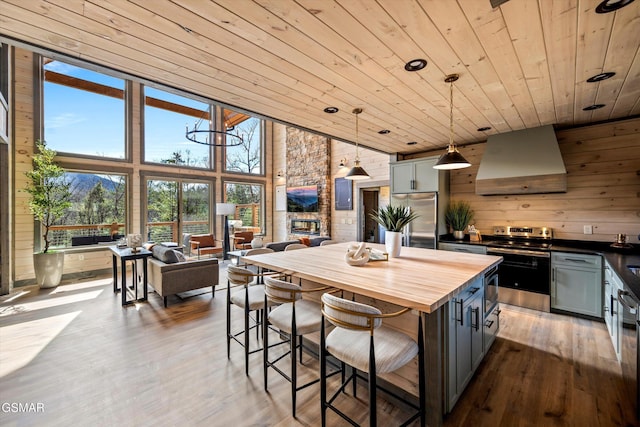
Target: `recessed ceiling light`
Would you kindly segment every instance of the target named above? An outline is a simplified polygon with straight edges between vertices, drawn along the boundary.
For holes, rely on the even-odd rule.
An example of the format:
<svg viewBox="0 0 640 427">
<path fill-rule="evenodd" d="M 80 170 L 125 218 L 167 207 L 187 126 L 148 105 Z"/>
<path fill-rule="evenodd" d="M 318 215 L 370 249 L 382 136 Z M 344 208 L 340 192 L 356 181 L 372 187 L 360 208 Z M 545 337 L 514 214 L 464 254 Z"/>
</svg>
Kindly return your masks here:
<svg viewBox="0 0 640 427">
<path fill-rule="evenodd" d="M 421 70 L 426 67 L 427 63 L 428 62 L 424 59 L 414 59 L 412 60 L 407 62 L 404 67 L 405 70 L 410 72 L 417 71 Z"/>
<path fill-rule="evenodd" d="M 477 131 L 482 132 L 487 131 L 492 129 L 491 127 L 487 126 L 483 127 L 481 127 L 477 129 Z"/>
<path fill-rule="evenodd" d="M 336 113 L 340 110 L 336 107 L 325 107 L 323 111 L 330 114 Z"/>
<path fill-rule="evenodd" d="M 415 141 L 410 141 L 412 142 L 408 142 L 405 144 L 410 145 L 415 145 L 418 143 Z"/>
<path fill-rule="evenodd" d="M 602 108 L 606 106 L 605 104 L 595 104 L 588 106 L 584 108 L 583 107 L 583 111 L 589 111 L 598 109 Z"/>
<path fill-rule="evenodd" d="M 600 14 L 612 12 L 617 10 L 628 5 L 635 0 L 604 0 L 596 7 L 595 12 Z"/>
<path fill-rule="evenodd" d="M 391 131 L 387 129 L 384 129 L 377 132 L 380 134 L 389 134 Z"/>
<path fill-rule="evenodd" d="M 604 72 L 595 75 L 587 79 L 586 81 L 591 83 L 593 82 L 597 82 L 602 81 L 608 79 L 612 77 L 617 73 L 613 72 Z"/>
</svg>

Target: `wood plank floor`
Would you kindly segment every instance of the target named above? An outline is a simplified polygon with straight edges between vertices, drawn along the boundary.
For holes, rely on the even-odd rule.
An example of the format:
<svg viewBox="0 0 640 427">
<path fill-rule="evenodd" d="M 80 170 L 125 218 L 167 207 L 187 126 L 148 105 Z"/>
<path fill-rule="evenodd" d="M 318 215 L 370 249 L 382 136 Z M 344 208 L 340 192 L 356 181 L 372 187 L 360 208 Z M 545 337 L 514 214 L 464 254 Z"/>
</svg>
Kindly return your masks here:
<svg viewBox="0 0 640 427">
<path fill-rule="evenodd" d="M 243 355 L 240 346 L 232 345 L 231 360 L 226 358 L 225 329 L 225 292 L 219 289 L 214 300 L 209 292 L 181 300 L 171 297 L 168 309 L 163 308 L 161 298 L 151 292 L 149 302 L 126 308 L 120 306 L 120 297 L 111 291 L 111 278 L 101 277 L 63 285 L 53 290 L 22 288 L 0 299 L 0 403 L 33 403 L 38 412 L 14 412 L 5 404 L 0 411 L 0 426 L 292 426 L 317 426 L 320 416 L 317 385 L 298 393 L 298 419 L 291 417 L 289 384 L 275 373 L 270 373 L 268 394 L 263 391 L 261 353 L 251 356 L 249 377 L 244 376 Z M 445 418 L 446 426 L 633 426 L 631 402 L 621 392 L 620 370 L 603 323 L 503 305 L 501 331 L 494 345 L 452 413 Z M 379 426 L 396 425 L 409 413 L 404 406 L 379 397 Z M 356 399 L 346 395 L 341 405 L 361 423 L 366 423 L 366 391 L 363 387 Z M 307 356 L 306 378 L 314 375 L 318 365 Z M 329 426 L 346 425 L 339 417 L 329 413 Z M 235 324 L 239 326 L 240 310 L 234 310 Z"/>
</svg>

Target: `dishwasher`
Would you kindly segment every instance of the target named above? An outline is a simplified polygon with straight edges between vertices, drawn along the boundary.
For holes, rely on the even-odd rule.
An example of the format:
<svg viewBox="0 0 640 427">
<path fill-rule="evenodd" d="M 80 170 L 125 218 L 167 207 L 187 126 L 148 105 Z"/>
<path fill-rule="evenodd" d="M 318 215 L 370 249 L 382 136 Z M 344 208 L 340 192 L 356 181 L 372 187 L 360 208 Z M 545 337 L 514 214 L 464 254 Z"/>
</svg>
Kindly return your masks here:
<svg viewBox="0 0 640 427">
<path fill-rule="evenodd" d="M 639 335 L 640 331 L 640 301 L 637 300 L 632 292 L 625 285 L 624 289 L 618 289 L 618 301 L 622 312 L 618 319 L 622 324 L 620 329 L 621 341 L 621 365 L 626 394 L 631 398 L 635 408 L 636 419 L 640 420 L 640 382 L 638 378 L 639 371 L 638 367 L 640 352 L 638 347 L 640 343 Z"/>
</svg>

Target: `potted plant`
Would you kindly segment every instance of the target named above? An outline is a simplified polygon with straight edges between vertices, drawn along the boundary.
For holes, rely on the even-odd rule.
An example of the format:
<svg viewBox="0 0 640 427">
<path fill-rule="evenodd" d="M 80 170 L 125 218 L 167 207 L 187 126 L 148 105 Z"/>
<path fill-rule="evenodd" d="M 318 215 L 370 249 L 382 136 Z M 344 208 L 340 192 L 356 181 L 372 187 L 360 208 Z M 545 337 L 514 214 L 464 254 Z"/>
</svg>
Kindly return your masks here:
<svg viewBox="0 0 640 427">
<path fill-rule="evenodd" d="M 452 201 L 446 210 L 445 215 L 445 219 L 448 226 L 453 230 L 454 239 L 464 239 L 464 232 L 473 219 L 474 217 L 474 213 L 469 203 L 465 201 Z"/>
<path fill-rule="evenodd" d="M 71 198 L 70 183 L 64 180 L 64 169 L 54 162 L 56 152 L 46 147 L 46 143 L 42 141 L 36 141 L 37 152 L 33 155 L 33 169 L 24 173 L 30 181 L 25 191 L 30 194 L 29 209 L 36 219 L 40 221 L 44 229 L 43 238 L 44 246 L 41 252 L 34 253 L 34 266 L 37 283 L 44 288 L 57 286 L 61 281 L 64 262 L 64 253 L 50 250 L 49 230 L 71 205 Z"/>
<path fill-rule="evenodd" d="M 372 219 L 386 229 L 385 238 L 385 245 L 390 257 L 398 257 L 400 254 L 402 230 L 405 226 L 418 217 L 417 213 L 411 211 L 409 207 L 403 206 L 394 206 L 390 204 L 373 211 L 369 214 Z"/>
</svg>

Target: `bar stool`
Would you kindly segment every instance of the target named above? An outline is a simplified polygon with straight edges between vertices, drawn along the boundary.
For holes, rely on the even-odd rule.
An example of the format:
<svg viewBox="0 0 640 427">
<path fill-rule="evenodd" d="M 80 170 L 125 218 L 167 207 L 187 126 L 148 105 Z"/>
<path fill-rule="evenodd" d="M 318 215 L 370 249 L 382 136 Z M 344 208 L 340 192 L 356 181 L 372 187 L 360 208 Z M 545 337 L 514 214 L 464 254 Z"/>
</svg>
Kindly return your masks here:
<svg viewBox="0 0 640 427">
<path fill-rule="evenodd" d="M 382 319 L 398 316 L 407 312 L 407 308 L 394 313 L 384 314 L 375 307 L 341 298 L 325 292 L 321 300 L 323 317 L 336 327 L 325 337 L 325 323 L 321 322 L 320 350 L 321 414 L 322 426 L 326 426 L 326 409 L 330 409 L 354 426 L 360 425 L 333 405 L 334 401 L 350 382 L 353 381 L 355 395 L 355 382 L 358 377 L 368 381 L 369 399 L 369 426 L 377 426 L 376 407 L 376 389 L 378 388 L 407 404 L 418 411 L 401 425 L 406 426 L 419 417 L 421 426 L 425 426 L 425 384 L 424 345 L 422 335 L 422 322 L 420 316 L 418 327 L 418 344 L 407 335 L 382 325 Z M 376 374 L 392 372 L 409 363 L 417 355 L 419 359 L 419 406 L 407 401 L 389 390 L 384 389 L 376 384 Z M 353 368 L 352 373 L 329 400 L 327 400 L 326 370 L 327 358 L 329 354 Z M 368 373 L 367 377 L 360 376 L 357 370 Z"/>
<path fill-rule="evenodd" d="M 274 272 L 256 273 L 246 268 L 230 265 L 227 268 L 228 285 L 227 288 L 227 316 L 226 320 L 227 334 L 227 355 L 230 359 L 230 343 L 232 339 L 244 347 L 245 357 L 245 372 L 248 376 L 249 355 L 262 350 L 262 347 L 250 351 L 249 338 L 249 330 L 256 328 L 256 339 L 259 339 L 260 328 L 259 327 L 261 323 L 260 319 L 264 309 L 274 303 L 265 301 L 264 285 L 258 283 L 263 276 L 270 275 L 275 275 L 280 273 Z M 244 310 L 244 329 L 238 332 L 232 333 L 231 328 L 231 308 L 232 304 Z M 232 293 L 231 290 L 232 285 L 243 288 Z M 256 311 L 255 317 L 253 319 L 249 313 Z M 244 334 L 242 342 L 238 337 Z"/>
<path fill-rule="evenodd" d="M 297 374 L 296 349 L 299 348 L 299 358 L 302 365 L 303 335 L 321 330 L 322 319 L 320 303 L 302 298 L 303 293 L 325 291 L 332 288 L 326 286 L 309 289 L 304 289 L 299 285 L 271 277 L 265 277 L 265 307 L 270 301 L 279 305 L 266 314 L 263 326 L 264 330 L 263 337 L 263 350 L 264 390 L 268 390 L 268 368 L 272 368 L 291 383 L 292 405 L 292 416 L 296 417 L 296 392 L 318 382 L 319 378 L 310 381 L 302 385 L 297 386 Z M 279 342 L 270 346 L 268 342 L 269 325 L 276 327 L 279 333 L 288 335 L 289 340 Z M 269 360 L 269 348 L 281 344 L 289 343 L 289 350 L 272 361 Z M 275 364 L 290 354 L 290 372 L 288 375 Z"/>
</svg>

